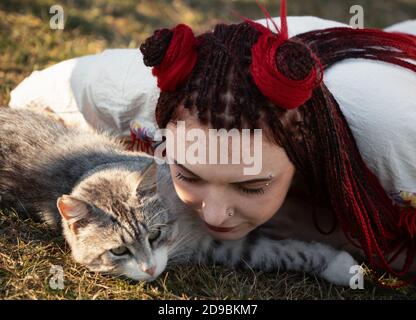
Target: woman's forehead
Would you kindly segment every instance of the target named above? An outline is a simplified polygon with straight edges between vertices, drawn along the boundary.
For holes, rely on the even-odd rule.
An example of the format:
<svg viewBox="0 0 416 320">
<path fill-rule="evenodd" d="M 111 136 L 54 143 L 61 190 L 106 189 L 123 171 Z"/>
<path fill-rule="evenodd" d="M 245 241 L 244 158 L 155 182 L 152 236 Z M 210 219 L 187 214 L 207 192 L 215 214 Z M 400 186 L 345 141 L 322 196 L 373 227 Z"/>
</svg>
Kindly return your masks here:
<svg viewBox="0 0 416 320">
<path fill-rule="evenodd" d="M 207 129 L 192 126 L 188 127 L 184 124 L 178 123 L 171 135 L 167 140 L 168 160 L 171 163 L 175 161 L 196 175 L 207 180 L 222 178 L 219 180 L 236 181 L 244 180 L 245 177 L 249 178 L 255 176 L 267 177 L 271 174 L 275 176 L 286 170 L 290 162 L 284 150 L 280 147 L 267 141 L 266 139 L 252 135 L 239 135 L 238 131 L 233 135 L 228 135 L 224 130 L 225 139 L 221 138 L 221 134 L 217 135 L 210 135 Z M 197 134 L 186 135 L 194 129 L 202 130 Z M 247 168 L 253 168 L 249 172 Z"/>
</svg>

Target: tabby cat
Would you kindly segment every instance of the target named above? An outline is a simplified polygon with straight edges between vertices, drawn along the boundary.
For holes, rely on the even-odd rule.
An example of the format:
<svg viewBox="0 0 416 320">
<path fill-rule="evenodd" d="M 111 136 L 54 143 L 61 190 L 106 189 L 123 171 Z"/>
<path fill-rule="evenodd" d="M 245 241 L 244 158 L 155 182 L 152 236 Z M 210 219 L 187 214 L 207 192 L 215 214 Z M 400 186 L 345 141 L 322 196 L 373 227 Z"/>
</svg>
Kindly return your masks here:
<svg viewBox="0 0 416 320">
<path fill-rule="evenodd" d="M 293 240 L 273 240 L 261 234 L 261 227 L 240 240 L 221 242 L 212 238 L 205 230 L 199 218 L 179 200 L 174 190 L 167 164 L 156 165 L 152 158 L 145 155 L 126 151 L 124 145 L 115 138 L 104 133 L 83 131 L 67 128 L 46 116 L 27 110 L 15 110 L 0 107 L 0 197 L 2 207 L 12 207 L 21 213 L 48 223 L 57 230 L 61 231 L 70 247 L 74 260 L 92 271 L 124 276 L 132 279 L 149 281 L 159 277 L 168 264 L 193 262 L 206 263 L 214 262 L 234 267 L 247 267 L 266 271 L 274 269 L 299 270 L 316 274 L 335 284 L 348 285 L 350 277 L 349 271 L 351 266 L 357 264 L 350 254 L 319 243 Z"/>
</svg>

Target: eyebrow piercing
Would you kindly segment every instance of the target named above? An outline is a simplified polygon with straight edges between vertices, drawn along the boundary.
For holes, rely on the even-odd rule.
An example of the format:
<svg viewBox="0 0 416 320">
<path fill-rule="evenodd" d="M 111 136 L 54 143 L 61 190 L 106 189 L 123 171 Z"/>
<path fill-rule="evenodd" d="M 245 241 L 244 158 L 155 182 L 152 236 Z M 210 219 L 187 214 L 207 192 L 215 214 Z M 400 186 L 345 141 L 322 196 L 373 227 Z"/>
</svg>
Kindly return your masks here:
<svg viewBox="0 0 416 320">
<path fill-rule="evenodd" d="M 268 179 L 270 179 L 270 180 L 274 177 L 273 174 L 269 174 Z M 270 185 L 272 183 L 270 181 L 265 184 L 266 187 Z"/>
</svg>

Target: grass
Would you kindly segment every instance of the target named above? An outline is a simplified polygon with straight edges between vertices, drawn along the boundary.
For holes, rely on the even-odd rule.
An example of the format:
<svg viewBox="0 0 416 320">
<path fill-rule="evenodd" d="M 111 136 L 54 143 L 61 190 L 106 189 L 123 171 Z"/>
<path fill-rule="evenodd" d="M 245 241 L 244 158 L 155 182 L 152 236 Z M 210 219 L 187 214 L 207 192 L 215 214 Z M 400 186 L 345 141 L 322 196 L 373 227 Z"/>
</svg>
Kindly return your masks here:
<svg viewBox="0 0 416 320">
<path fill-rule="evenodd" d="M 416 299 L 415 289 L 406 288 L 398 290 L 377 288 L 370 282 L 365 282 L 365 290 L 355 290 L 334 286 L 312 276 L 299 273 L 270 273 L 238 272 L 217 266 L 188 266 L 169 269 L 154 283 L 138 283 L 91 273 L 81 266 L 74 263 L 62 237 L 51 232 L 47 226 L 19 218 L 13 210 L 0 209 L 0 299 L 250 299 Z M 168 27 L 180 22 L 189 23 L 197 33 L 208 29 L 217 22 L 237 21 L 227 9 L 235 9 L 245 16 L 255 19 L 263 17 L 253 1 L 203 0 L 145 0 L 141 1 L 125 0 L 62 0 L 57 2 L 64 7 L 66 20 L 64 30 L 49 30 L 49 7 L 58 3 L 54 0 L 1 0 L 0 5 L 0 105 L 6 106 L 10 97 L 10 91 L 31 72 L 72 57 L 100 52 L 106 48 L 136 48 L 155 28 Z M 367 27 L 384 27 L 399 21 L 414 18 L 416 14 L 416 0 L 379 1 L 373 0 L 289 0 L 289 15 L 314 15 L 347 23 L 350 17 L 349 6 L 359 3 L 364 7 Z M 49 286 L 51 265 L 61 265 L 64 271 L 64 289 L 54 290 Z M 278 15 L 278 0 L 264 1 L 273 16 Z"/>
<path fill-rule="evenodd" d="M 53 233 L 47 225 L 20 218 L 13 210 L 2 210 L 0 214 L 0 292 L 1 299 L 205 299 L 416 299 L 416 293 L 413 289 L 405 288 L 399 290 L 381 289 L 366 281 L 364 290 L 356 290 L 335 286 L 313 276 L 301 273 L 287 272 L 256 273 L 251 271 L 236 271 L 218 266 L 182 266 L 169 269 L 155 281 L 151 283 L 136 282 L 93 273 L 73 261 L 68 248 L 61 236 Z M 53 276 L 51 269 L 53 265 L 62 266 L 64 273 L 64 289 L 52 289 L 50 282 Z"/>
</svg>

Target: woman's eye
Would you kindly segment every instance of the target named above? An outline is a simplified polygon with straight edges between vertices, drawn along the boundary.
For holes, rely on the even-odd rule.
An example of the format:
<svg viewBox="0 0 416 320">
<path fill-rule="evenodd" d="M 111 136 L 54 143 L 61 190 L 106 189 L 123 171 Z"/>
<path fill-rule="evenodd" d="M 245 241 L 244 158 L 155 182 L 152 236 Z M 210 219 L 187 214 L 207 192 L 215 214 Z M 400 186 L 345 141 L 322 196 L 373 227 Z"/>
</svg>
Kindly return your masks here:
<svg viewBox="0 0 416 320">
<path fill-rule="evenodd" d="M 152 242 L 156 240 L 160 237 L 161 233 L 161 230 L 160 229 L 157 229 L 150 231 L 148 237 L 149 242 Z"/>
<path fill-rule="evenodd" d="M 187 182 L 194 183 L 198 182 L 200 180 L 197 178 L 193 178 L 187 177 L 181 174 L 182 173 L 178 173 L 177 172 L 176 177 L 178 180 L 182 180 Z"/>
<path fill-rule="evenodd" d="M 248 188 L 238 187 L 239 190 L 247 194 L 254 195 L 264 194 L 265 190 L 265 188 L 257 188 L 253 189 Z"/>
<path fill-rule="evenodd" d="M 117 256 L 121 256 L 123 255 L 130 254 L 130 252 L 128 248 L 124 246 L 119 246 L 121 247 L 114 248 L 110 250 L 111 253 Z"/>
</svg>

